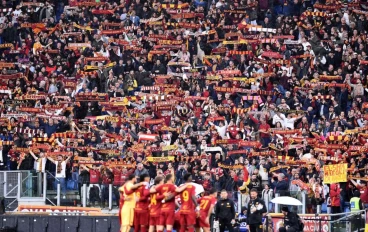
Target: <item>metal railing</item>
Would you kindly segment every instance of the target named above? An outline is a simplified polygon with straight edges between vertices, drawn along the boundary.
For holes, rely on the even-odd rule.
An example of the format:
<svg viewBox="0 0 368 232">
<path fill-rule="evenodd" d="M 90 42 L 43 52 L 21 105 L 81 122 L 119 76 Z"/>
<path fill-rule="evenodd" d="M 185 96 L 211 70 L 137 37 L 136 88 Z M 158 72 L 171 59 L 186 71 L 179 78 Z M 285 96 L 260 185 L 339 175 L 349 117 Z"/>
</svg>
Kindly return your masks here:
<svg viewBox="0 0 368 232">
<path fill-rule="evenodd" d="M 364 231 L 365 226 L 366 210 L 360 210 L 362 211 L 340 213 L 336 214 L 298 214 L 300 217 L 304 225 L 304 231 L 313 232 L 323 232 L 327 231 L 338 232 Z M 266 219 L 263 227 L 272 228 L 274 229 L 271 231 L 278 231 L 283 224 L 284 220 L 284 216 L 281 214 L 270 213 L 267 221 Z"/>
<path fill-rule="evenodd" d="M 88 206 L 89 200 L 89 190 L 91 186 L 86 184 L 76 186 L 76 189 L 67 192 L 68 196 L 74 199 L 64 199 L 61 193 L 61 189 L 67 186 L 62 186 L 60 179 L 56 178 L 53 173 L 47 171 L 43 173 L 32 171 L 0 171 L 0 197 L 4 197 L 7 201 L 6 205 L 8 210 L 17 208 L 18 199 L 37 199 L 49 204 L 56 206 L 65 205 L 70 205 L 72 204 L 76 206 L 79 204 L 85 207 Z M 114 198 L 118 195 L 116 187 L 110 184 L 106 186 L 106 193 L 104 198 L 107 200 L 107 205 L 109 210 L 113 209 Z M 79 188 L 81 190 L 79 194 L 75 194 Z M 99 196 L 101 201 L 102 194 L 100 191 Z M 118 200 L 115 199 L 117 203 L 118 206 Z"/>
<path fill-rule="evenodd" d="M 4 197 L 6 200 L 6 210 L 9 210 L 17 208 L 17 203 L 22 194 L 21 193 L 22 188 L 21 187 L 24 179 L 30 175 L 30 171 L 0 171 L 0 180 L 2 180 L 2 182 L 0 185 L 0 197 Z"/>
<path fill-rule="evenodd" d="M 330 219 L 331 217 L 330 226 L 331 230 L 335 232 L 342 231 L 359 231 L 363 230 L 364 231 L 366 221 L 366 214 L 367 214 L 366 210 L 359 210 L 361 211 L 352 212 L 348 212 L 335 214 L 331 214 Z"/>
<path fill-rule="evenodd" d="M 264 200 L 267 210 L 267 212 L 272 213 L 280 213 L 281 211 L 281 206 L 278 204 L 273 204 L 271 201 L 272 199 L 281 195 L 284 196 L 290 196 L 295 198 L 301 201 L 302 202 L 302 206 L 293 206 L 289 207 L 291 211 L 296 212 L 300 214 L 305 214 L 307 211 L 307 207 L 306 209 L 307 204 L 308 196 L 305 191 L 286 191 L 281 194 L 280 193 L 276 193 L 272 198 L 266 197 L 262 197 L 262 192 L 258 192 L 258 196 Z M 243 206 L 247 207 L 247 203 L 249 198 L 249 193 L 233 192 L 229 192 L 228 194 L 230 199 L 233 200 L 236 206 L 238 213 L 240 213 Z"/>
<path fill-rule="evenodd" d="M 116 195 L 116 193 L 117 189 L 115 189 L 116 187 L 112 185 L 114 184 L 109 184 L 107 185 L 100 185 L 99 188 L 99 200 L 102 206 L 103 204 L 104 206 L 103 202 L 105 199 L 104 195 L 105 195 L 107 191 L 107 200 L 108 210 L 112 210 L 113 208 L 114 196 L 118 207 L 119 203 L 117 198 L 116 200 L 118 192 Z M 93 188 L 94 184 L 83 184 L 81 187 L 81 206 L 86 207 L 95 203 L 95 200 L 90 199 L 90 194 L 91 188 Z"/>
<path fill-rule="evenodd" d="M 55 206 L 60 206 L 60 193 L 61 188 L 59 179 L 54 176 L 53 174 L 48 171 L 44 172 L 46 173 L 42 173 L 43 175 L 43 189 L 45 202 L 48 202 Z M 52 194 L 56 189 L 56 196 L 54 197 L 54 194 Z M 56 199 L 56 202 L 53 201 L 52 198 Z"/>
<path fill-rule="evenodd" d="M 82 184 L 78 183 L 74 190 L 70 190 L 68 193 L 67 199 L 62 199 L 61 190 L 62 188 L 60 180 L 51 173 L 47 171 L 44 173 L 39 173 L 28 171 L 4 171 L 0 173 L 0 182 L 2 179 L 4 184 L 0 184 L 0 196 L 4 196 L 7 200 L 8 209 L 16 205 L 18 199 L 23 198 L 34 198 L 32 197 L 42 198 L 45 203 L 57 206 L 64 205 L 75 206 L 80 205 L 84 207 L 91 205 L 90 196 L 90 190 L 93 185 L 87 184 Z M 320 205 L 313 205 L 313 199 L 311 199 L 305 191 L 293 191 L 295 192 L 286 191 L 280 193 L 276 193 L 273 197 L 276 197 L 282 194 L 284 196 L 290 196 L 298 199 L 302 202 L 302 206 L 295 207 L 293 206 L 289 207 L 290 210 L 299 214 L 304 214 L 308 212 L 319 213 L 327 212 L 326 202 L 323 207 Z M 114 186 L 110 184 L 103 187 L 99 186 L 99 202 L 102 206 L 101 200 L 106 200 L 107 202 L 106 206 L 110 210 L 119 205 L 119 199 L 118 186 Z M 231 192 L 228 192 L 229 198 L 233 200 L 235 204 L 237 213 L 241 212 L 242 207 L 246 207 L 249 200 L 249 192 L 245 193 L 245 194 L 239 191 L 235 191 Z M 272 197 L 264 199 L 268 213 L 280 213 L 281 205 L 271 203 Z M 262 192 L 258 192 L 259 197 L 262 197 Z M 313 206 L 313 212 L 309 209 Z"/>
</svg>

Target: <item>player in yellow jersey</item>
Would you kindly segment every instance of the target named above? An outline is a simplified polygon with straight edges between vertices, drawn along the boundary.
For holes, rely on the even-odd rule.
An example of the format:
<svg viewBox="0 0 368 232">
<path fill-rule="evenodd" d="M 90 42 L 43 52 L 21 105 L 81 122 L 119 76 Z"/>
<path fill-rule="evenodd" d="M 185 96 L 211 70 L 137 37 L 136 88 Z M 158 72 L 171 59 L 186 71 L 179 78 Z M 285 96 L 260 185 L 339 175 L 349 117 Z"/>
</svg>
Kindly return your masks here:
<svg viewBox="0 0 368 232">
<path fill-rule="evenodd" d="M 125 184 L 121 187 L 119 189 L 119 193 L 120 191 L 123 196 L 124 200 L 124 202 L 120 210 L 121 232 L 129 232 L 132 226 L 133 226 L 134 216 L 134 210 L 136 203 L 136 197 L 134 191 L 136 189 L 143 185 L 149 184 L 145 182 L 144 182 L 137 184 L 136 183 L 136 178 L 134 175 L 130 175 L 127 180 Z"/>
</svg>

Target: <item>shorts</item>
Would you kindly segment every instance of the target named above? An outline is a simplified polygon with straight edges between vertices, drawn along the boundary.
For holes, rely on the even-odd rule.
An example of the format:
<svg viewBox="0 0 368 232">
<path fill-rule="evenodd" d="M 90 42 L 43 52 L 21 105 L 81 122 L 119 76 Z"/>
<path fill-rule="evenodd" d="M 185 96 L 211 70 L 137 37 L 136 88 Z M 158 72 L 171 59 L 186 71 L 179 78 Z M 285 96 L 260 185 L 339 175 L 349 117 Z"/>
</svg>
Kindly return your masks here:
<svg viewBox="0 0 368 232">
<path fill-rule="evenodd" d="M 180 225 L 183 226 L 187 226 L 196 225 L 196 215 L 195 213 L 183 214 L 181 212 L 180 217 Z"/>
<path fill-rule="evenodd" d="M 137 226 L 143 225 L 147 226 L 149 221 L 150 220 L 147 220 L 148 211 L 144 211 L 138 212 L 135 211 L 134 216 L 134 225 Z"/>
<path fill-rule="evenodd" d="M 201 213 L 199 218 L 197 218 L 197 226 L 201 228 L 210 228 L 210 224 L 206 222 L 207 215 L 203 214 L 202 215 Z"/>
<path fill-rule="evenodd" d="M 151 226 L 155 226 L 159 225 L 159 222 L 160 216 L 151 216 L 150 214 L 149 219 L 149 225 Z"/>
<path fill-rule="evenodd" d="M 174 225 L 175 216 L 175 212 L 174 211 L 170 212 L 165 211 L 163 212 L 161 211 L 160 219 L 159 221 L 159 225 L 163 225 L 165 226 L 170 225 Z"/>
<path fill-rule="evenodd" d="M 125 204 L 121 210 L 121 225 L 124 226 L 133 226 L 134 212 L 134 208 L 129 208 L 129 206 Z"/>
</svg>

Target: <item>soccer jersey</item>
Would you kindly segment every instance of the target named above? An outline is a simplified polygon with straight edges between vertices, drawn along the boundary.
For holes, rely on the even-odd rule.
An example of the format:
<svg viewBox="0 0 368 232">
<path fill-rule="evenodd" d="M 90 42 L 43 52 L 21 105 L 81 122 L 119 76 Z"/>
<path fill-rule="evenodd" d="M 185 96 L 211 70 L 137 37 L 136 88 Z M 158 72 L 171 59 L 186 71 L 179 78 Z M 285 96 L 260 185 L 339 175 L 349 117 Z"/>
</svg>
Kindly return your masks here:
<svg viewBox="0 0 368 232">
<path fill-rule="evenodd" d="M 90 170 L 90 183 L 93 184 L 99 184 L 100 176 L 100 171 L 98 170 Z"/>
<path fill-rule="evenodd" d="M 158 200 L 158 195 L 160 194 L 156 193 L 151 193 L 150 196 L 150 215 L 155 217 L 158 216 L 159 216 L 161 209 L 161 200 Z"/>
<path fill-rule="evenodd" d="M 195 210 L 195 205 L 191 197 L 195 195 L 195 187 L 192 185 L 188 185 L 185 190 L 180 193 L 181 204 L 180 213 L 182 214 L 186 214 L 193 213 Z"/>
<path fill-rule="evenodd" d="M 208 212 L 211 207 L 212 206 L 216 204 L 216 198 L 211 196 L 205 196 L 201 198 L 198 201 L 200 208 L 200 214 L 203 215 L 208 215 Z"/>
<path fill-rule="evenodd" d="M 121 175 L 122 171 L 120 169 L 114 168 L 113 171 L 114 179 L 113 184 L 114 186 L 118 186 L 122 185 L 121 180 Z"/>
<path fill-rule="evenodd" d="M 135 192 L 138 199 L 137 203 L 136 204 L 135 211 L 138 212 L 144 212 L 148 210 L 149 202 L 149 189 L 146 188 L 146 186 L 140 186 Z"/>
<path fill-rule="evenodd" d="M 171 184 L 163 184 L 156 188 L 157 193 L 159 193 L 159 195 L 165 195 L 166 193 L 170 193 L 175 194 L 176 189 L 175 185 Z M 168 201 L 165 201 L 165 203 L 162 203 L 161 212 L 175 211 L 175 200 L 174 198 Z"/>
</svg>

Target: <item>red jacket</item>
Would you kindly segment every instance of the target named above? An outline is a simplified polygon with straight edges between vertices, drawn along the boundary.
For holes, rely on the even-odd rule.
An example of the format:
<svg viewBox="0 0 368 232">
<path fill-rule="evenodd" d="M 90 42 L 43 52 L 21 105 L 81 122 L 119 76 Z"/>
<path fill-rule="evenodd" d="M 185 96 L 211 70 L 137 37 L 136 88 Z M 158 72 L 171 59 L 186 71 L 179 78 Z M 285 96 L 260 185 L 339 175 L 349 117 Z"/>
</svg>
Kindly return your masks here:
<svg viewBox="0 0 368 232">
<path fill-rule="evenodd" d="M 331 184 L 330 187 L 330 194 L 331 206 L 336 206 L 340 207 L 340 188 L 338 184 Z"/>
<path fill-rule="evenodd" d="M 368 203 L 368 188 L 366 187 L 364 187 L 364 188 L 358 185 L 357 188 L 360 190 L 361 194 L 360 198 L 363 203 Z"/>
</svg>

